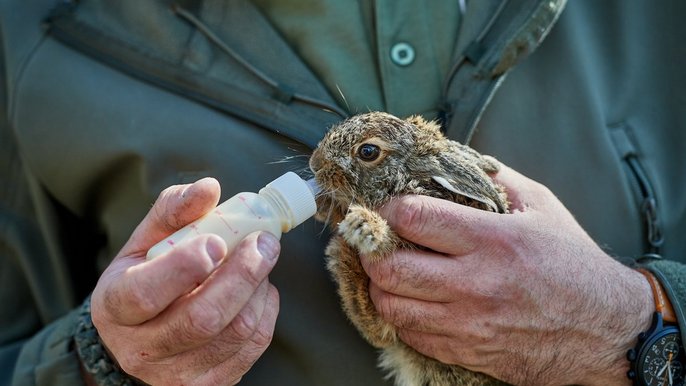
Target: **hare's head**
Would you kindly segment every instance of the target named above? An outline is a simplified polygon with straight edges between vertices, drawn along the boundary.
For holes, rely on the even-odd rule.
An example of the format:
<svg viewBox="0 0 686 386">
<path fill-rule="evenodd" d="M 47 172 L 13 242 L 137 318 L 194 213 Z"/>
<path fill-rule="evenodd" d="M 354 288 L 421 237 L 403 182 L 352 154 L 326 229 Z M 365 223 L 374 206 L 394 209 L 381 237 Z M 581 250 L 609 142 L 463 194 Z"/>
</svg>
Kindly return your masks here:
<svg viewBox="0 0 686 386">
<path fill-rule="evenodd" d="M 466 192 L 458 187 L 456 191 L 448 186 L 455 180 L 454 175 L 465 176 L 468 184 L 485 179 L 484 184 L 493 183 L 483 171 L 498 168 L 474 151 L 467 147 L 446 139 L 435 123 L 426 121 L 420 117 L 413 117 L 403 120 L 386 113 L 374 112 L 351 117 L 335 126 L 325 135 L 310 158 L 310 166 L 322 191 L 318 199 L 318 219 L 335 222 L 340 220 L 352 202 L 372 208 L 377 208 L 393 197 L 402 194 L 426 194 L 453 200 L 455 193 L 480 202 L 485 201 L 499 211 L 492 199 L 483 200 L 470 193 L 473 189 L 469 188 Z"/>
</svg>

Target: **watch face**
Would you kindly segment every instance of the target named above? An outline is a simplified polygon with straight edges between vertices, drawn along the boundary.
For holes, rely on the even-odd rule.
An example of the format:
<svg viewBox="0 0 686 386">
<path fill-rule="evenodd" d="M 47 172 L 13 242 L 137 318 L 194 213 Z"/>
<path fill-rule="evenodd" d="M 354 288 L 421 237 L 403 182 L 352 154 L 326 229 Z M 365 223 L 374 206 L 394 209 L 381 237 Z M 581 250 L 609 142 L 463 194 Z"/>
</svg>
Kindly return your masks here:
<svg viewBox="0 0 686 386">
<path fill-rule="evenodd" d="M 654 336 L 646 344 L 643 351 L 639 356 L 637 372 L 639 377 L 643 378 L 643 384 L 650 386 L 684 386 L 685 355 L 679 332 L 676 328 L 672 327 L 664 330 Z"/>
</svg>

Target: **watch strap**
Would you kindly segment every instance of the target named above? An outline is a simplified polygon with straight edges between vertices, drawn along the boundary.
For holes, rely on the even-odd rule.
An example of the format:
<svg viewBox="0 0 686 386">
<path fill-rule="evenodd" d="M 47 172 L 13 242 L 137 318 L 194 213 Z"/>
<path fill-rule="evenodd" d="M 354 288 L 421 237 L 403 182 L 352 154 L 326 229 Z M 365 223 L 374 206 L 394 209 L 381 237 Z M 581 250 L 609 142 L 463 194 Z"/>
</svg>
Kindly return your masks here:
<svg viewBox="0 0 686 386">
<path fill-rule="evenodd" d="M 98 333 L 93 324 L 91 317 L 90 296 L 88 296 L 81 306 L 78 320 L 74 337 L 74 344 L 84 370 L 89 373 L 97 385 L 102 386 L 132 386 L 142 384 L 121 371 L 115 361 L 110 357 L 100 339 Z"/>
<path fill-rule="evenodd" d="M 652 290 L 656 306 L 656 312 L 659 312 L 662 316 L 663 321 L 670 323 L 677 323 L 677 319 L 673 307 L 662 286 L 653 273 L 644 268 L 638 268 L 637 271 L 643 274 L 649 282 Z"/>
</svg>

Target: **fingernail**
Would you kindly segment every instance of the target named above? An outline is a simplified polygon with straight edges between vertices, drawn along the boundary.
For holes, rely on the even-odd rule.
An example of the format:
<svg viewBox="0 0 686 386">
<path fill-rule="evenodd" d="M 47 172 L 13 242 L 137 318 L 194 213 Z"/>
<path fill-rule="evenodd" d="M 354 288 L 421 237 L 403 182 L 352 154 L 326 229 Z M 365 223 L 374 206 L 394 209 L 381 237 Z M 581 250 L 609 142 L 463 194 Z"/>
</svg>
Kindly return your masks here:
<svg viewBox="0 0 686 386">
<path fill-rule="evenodd" d="M 257 248 L 259 252 L 264 258 L 269 260 L 273 260 L 277 258 L 280 250 L 280 245 L 278 239 L 270 233 L 266 232 L 262 232 L 258 235 L 257 242 Z"/>
<path fill-rule="evenodd" d="M 224 257 L 226 253 L 226 243 L 218 236 L 214 235 L 210 235 L 207 239 L 205 247 L 207 253 L 212 260 L 216 263 L 220 262 Z"/>
</svg>

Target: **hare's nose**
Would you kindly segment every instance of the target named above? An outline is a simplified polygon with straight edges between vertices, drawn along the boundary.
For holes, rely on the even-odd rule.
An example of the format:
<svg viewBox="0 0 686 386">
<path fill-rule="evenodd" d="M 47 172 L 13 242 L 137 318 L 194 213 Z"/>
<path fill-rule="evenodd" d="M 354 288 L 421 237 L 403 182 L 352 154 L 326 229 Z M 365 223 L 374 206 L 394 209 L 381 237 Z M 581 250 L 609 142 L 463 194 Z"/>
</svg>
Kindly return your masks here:
<svg viewBox="0 0 686 386">
<path fill-rule="evenodd" d="M 316 149 L 312 154 L 310 158 L 309 163 L 310 168 L 313 172 L 316 171 L 320 169 L 322 165 L 322 161 L 319 153 Z"/>
</svg>

